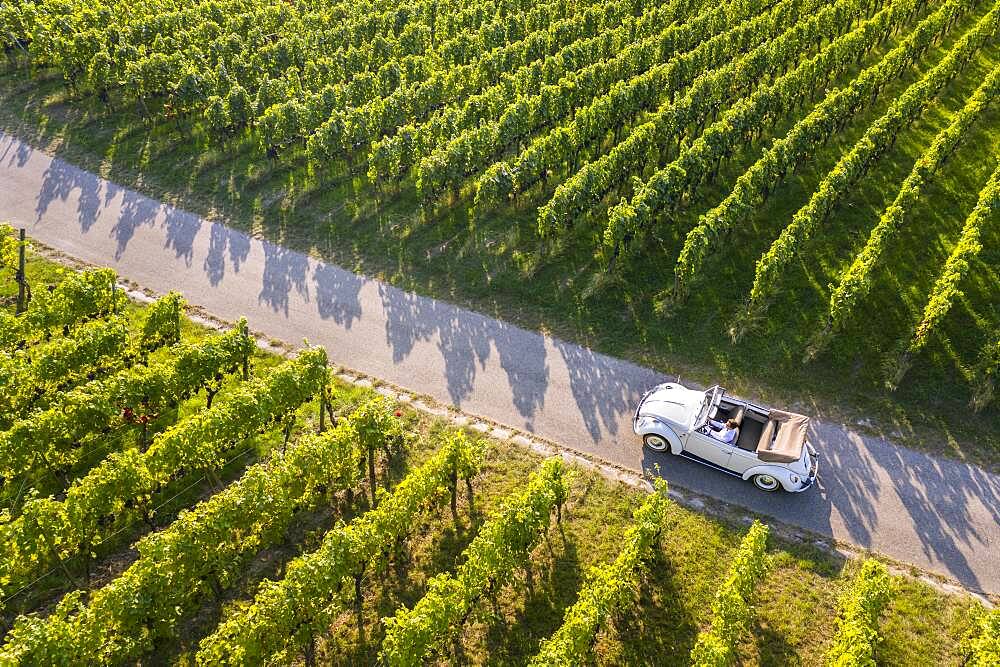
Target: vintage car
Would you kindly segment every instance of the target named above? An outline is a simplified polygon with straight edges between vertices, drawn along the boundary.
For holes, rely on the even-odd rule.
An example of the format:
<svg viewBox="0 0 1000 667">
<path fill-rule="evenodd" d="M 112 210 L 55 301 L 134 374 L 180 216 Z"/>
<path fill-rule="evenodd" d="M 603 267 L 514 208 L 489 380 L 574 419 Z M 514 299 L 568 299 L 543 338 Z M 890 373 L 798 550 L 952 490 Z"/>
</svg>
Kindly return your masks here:
<svg viewBox="0 0 1000 667">
<path fill-rule="evenodd" d="M 728 395 L 719 385 L 703 391 L 689 389 L 678 383 L 663 383 L 644 394 L 634 415 L 633 431 L 643 439 L 644 446 L 654 452 L 670 452 L 752 482 L 761 490 L 799 492 L 809 488 L 816 481 L 818 452 L 806 441 L 808 417 L 788 412 L 765 408 Z M 736 436 L 730 444 L 714 436 L 710 421 L 725 422 L 731 419 L 738 424 Z"/>
</svg>

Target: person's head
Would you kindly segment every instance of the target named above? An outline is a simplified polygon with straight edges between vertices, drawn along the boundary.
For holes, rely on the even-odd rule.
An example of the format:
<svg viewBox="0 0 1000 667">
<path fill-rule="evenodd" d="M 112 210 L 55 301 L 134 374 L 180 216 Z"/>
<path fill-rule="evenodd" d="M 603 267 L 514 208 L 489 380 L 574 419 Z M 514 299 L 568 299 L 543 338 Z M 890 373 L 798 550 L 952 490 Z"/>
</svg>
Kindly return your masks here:
<svg viewBox="0 0 1000 667">
<path fill-rule="evenodd" d="M 734 429 L 738 428 L 739 424 L 735 419 L 729 419 L 726 423 L 726 427 L 730 429 Z"/>
</svg>

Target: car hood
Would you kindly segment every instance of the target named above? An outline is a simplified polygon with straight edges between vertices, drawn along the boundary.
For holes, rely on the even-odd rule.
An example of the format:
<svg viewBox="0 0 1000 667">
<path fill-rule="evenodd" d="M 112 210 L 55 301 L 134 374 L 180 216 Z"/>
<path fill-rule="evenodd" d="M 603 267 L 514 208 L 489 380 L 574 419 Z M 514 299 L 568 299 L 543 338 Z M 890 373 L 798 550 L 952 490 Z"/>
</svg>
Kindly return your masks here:
<svg viewBox="0 0 1000 667">
<path fill-rule="evenodd" d="M 705 393 L 701 391 L 691 390 L 675 383 L 668 383 L 658 386 L 648 393 L 640 405 L 637 413 L 638 417 L 648 416 L 667 420 L 690 428 L 705 398 Z"/>
</svg>

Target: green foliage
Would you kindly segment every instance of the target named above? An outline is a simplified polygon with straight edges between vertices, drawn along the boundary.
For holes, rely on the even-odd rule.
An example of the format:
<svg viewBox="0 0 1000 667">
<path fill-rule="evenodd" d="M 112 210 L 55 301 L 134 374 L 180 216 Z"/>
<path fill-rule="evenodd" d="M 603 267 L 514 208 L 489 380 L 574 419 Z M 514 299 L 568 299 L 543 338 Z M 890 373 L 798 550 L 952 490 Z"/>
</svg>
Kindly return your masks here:
<svg viewBox="0 0 1000 667">
<path fill-rule="evenodd" d="M 876 667 L 876 650 L 879 640 L 879 617 L 891 597 L 891 581 L 885 567 L 873 558 L 865 561 L 852 587 L 840 599 L 836 634 L 832 645 L 827 654 L 827 664 L 833 667 Z"/>
<path fill-rule="evenodd" d="M 932 289 L 925 305 L 921 319 L 915 328 L 906 351 L 907 356 L 914 354 L 925 346 L 931 334 L 944 318 L 961 294 L 961 282 L 969 272 L 983 248 L 981 236 L 985 227 L 1000 218 L 1000 167 L 998 167 L 981 191 L 976 206 L 966 221 L 961 234 Z M 902 374 L 896 373 L 893 383 L 898 384 Z M 990 14 L 1000 16 L 1000 7 Z"/>
<path fill-rule="evenodd" d="M 983 249 L 982 234 L 985 227 L 996 219 L 1000 206 L 1000 166 L 991 176 L 980 193 L 978 202 L 966 221 L 961 234 L 932 288 L 925 305 L 920 319 L 898 353 L 886 362 L 886 386 L 892 390 L 897 389 L 910 367 L 914 356 L 926 346 L 932 334 L 940 325 L 955 303 L 963 294 L 961 284 L 973 267 Z M 991 351 L 988 346 L 979 360 L 981 371 L 972 401 L 973 407 L 991 396 Z"/>
<path fill-rule="evenodd" d="M 534 667 L 573 667 L 584 663 L 599 630 L 609 617 L 618 612 L 634 598 L 641 563 L 648 556 L 659 538 L 663 526 L 667 504 L 667 484 L 663 479 L 656 479 L 654 491 L 634 513 L 634 524 L 625 532 L 619 556 L 608 566 L 591 568 L 587 582 L 576 603 L 565 612 L 563 624 L 543 645 L 530 664 Z"/>
<path fill-rule="evenodd" d="M 131 364 L 134 357 L 127 348 L 128 334 L 125 317 L 114 316 L 109 318 L 88 322 L 74 329 L 69 336 L 10 353 L 0 351 L 0 423 L 9 427 L 14 420 L 25 415 L 33 409 L 45 406 L 56 392 L 68 390 L 81 381 L 86 381 L 100 368 L 112 370 Z"/>
<path fill-rule="evenodd" d="M 61 467 L 73 465 L 84 452 L 74 446 L 88 435 L 101 433 L 117 425 L 140 422 L 169 403 L 185 398 L 213 382 L 224 373 L 234 373 L 253 351 L 254 345 L 248 334 L 245 320 L 241 320 L 234 329 L 197 344 L 180 344 L 172 347 L 169 360 L 147 366 L 137 365 L 124 369 L 104 379 L 98 379 L 60 394 L 44 410 L 37 410 L 15 423 L 9 430 L 0 432 L 0 474 L 9 479 L 19 477 L 42 465 Z M 100 336 L 115 329 L 102 320 L 93 326 Z"/>
<path fill-rule="evenodd" d="M 229 115 L 221 97 L 216 95 L 208 98 L 205 109 L 203 113 L 208 128 L 215 136 L 223 136 L 230 131 L 231 123 Z"/>
<path fill-rule="evenodd" d="M 880 265 L 884 253 L 896 239 L 906 218 L 919 202 L 923 189 L 970 131 L 972 126 L 992 105 L 1000 92 L 1000 69 L 993 69 L 947 127 L 936 136 L 931 144 L 917 160 L 892 204 L 886 208 L 865 245 L 842 276 L 830 296 L 828 325 L 820 337 L 819 343 L 842 326 L 853 313 L 858 303 L 870 291 L 873 271 Z"/>
<path fill-rule="evenodd" d="M 700 633 L 691 654 L 692 665 L 696 667 L 722 667 L 733 663 L 737 641 L 747 631 L 752 621 L 754 593 L 759 582 L 766 575 L 768 568 L 766 549 L 768 527 L 755 520 L 733 558 L 729 574 L 717 592 L 712 608 L 713 618 L 711 628 Z"/>
<path fill-rule="evenodd" d="M 197 658 L 199 664 L 210 665 L 227 664 L 240 665 L 270 661 L 291 662 L 296 652 L 308 643 L 314 635 L 325 632 L 342 607 L 337 594 L 349 579 L 383 566 L 391 545 L 411 532 L 419 515 L 445 497 L 455 475 L 470 479 L 478 471 L 483 455 L 482 445 L 468 440 L 461 432 L 447 434 L 437 453 L 428 461 L 408 474 L 390 494 L 382 492 L 379 505 L 346 525 L 340 525 L 327 533 L 319 549 L 293 560 L 286 568 L 284 580 L 262 582 L 253 602 L 222 622 L 212 635 L 202 640 Z M 362 454 L 368 448 L 360 446 Z"/>
<path fill-rule="evenodd" d="M 568 486 L 568 474 L 560 457 L 545 460 L 540 470 L 532 475 L 523 491 L 512 498 L 482 527 L 474 540 L 463 553 L 465 561 L 454 574 L 440 574 L 429 581 L 427 594 L 411 609 L 400 609 L 394 616 L 383 619 L 386 629 L 380 657 L 388 665 L 419 665 L 433 648 L 459 627 L 480 597 L 508 583 L 518 567 L 527 566 L 530 552 L 549 525 L 551 512 L 565 500 Z"/>
<path fill-rule="evenodd" d="M 226 589 L 236 581 L 248 557 L 280 539 L 302 509 L 313 506 L 327 493 L 352 487 L 359 481 L 359 463 L 364 454 L 351 420 L 342 420 L 336 427 L 322 434 L 303 436 L 284 453 L 248 468 L 237 482 L 181 515 L 165 529 L 142 538 L 135 546 L 140 556 L 123 574 L 91 594 L 86 604 L 63 605 L 44 619 L 34 615 L 20 617 L 0 653 L 0 663 L 91 664 L 126 662 L 152 649 L 156 641 L 173 635 L 184 614 L 202 602 L 210 590 L 205 581 Z"/>
<path fill-rule="evenodd" d="M 143 351 L 148 351 L 180 342 L 180 322 L 185 302 L 179 293 L 173 291 L 158 299 L 145 310 L 138 347 Z"/>
<path fill-rule="evenodd" d="M 374 179 L 399 178 L 406 171 L 436 150 L 443 149 L 456 134 L 473 130 L 480 123 L 500 118 L 512 100 L 535 95 L 539 87 L 557 84 L 565 92 L 579 90 L 579 86 L 561 85 L 562 80 L 573 81 L 575 70 L 601 68 L 620 61 L 619 54 L 624 49 L 636 64 L 645 62 L 662 48 L 669 50 L 672 44 L 683 45 L 691 43 L 689 35 L 696 39 L 702 37 L 701 26 L 709 13 L 717 24 L 723 15 L 721 8 L 710 8 L 706 0 L 674 0 L 660 5 L 655 5 L 640 16 L 625 15 L 619 25 L 563 47 L 555 54 L 533 62 L 525 67 L 502 74 L 497 82 L 459 104 L 451 106 L 416 123 L 409 123 L 377 141 L 369 153 L 369 176 Z M 688 17 L 699 11 L 690 21 L 699 25 L 693 29 L 686 23 L 671 23 L 677 19 Z M 512 192 L 512 187 L 504 190 L 505 194 Z"/>
<path fill-rule="evenodd" d="M 819 83 L 846 71 L 858 57 L 877 47 L 887 33 L 912 19 L 922 0 L 908 0 L 893 3 L 845 34 L 841 34 L 819 50 L 816 54 L 730 106 L 696 138 L 679 147 L 677 157 L 637 188 L 632 200 L 620 202 L 610 210 L 603 236 L 605 255 L 614 259 L 623 246 L 638 247 L 659 213 L 674 211 L 681 206 L 685 195 L 692 194 L 705 182 L 714 178 L 721 160 L 731 157 L 736 149 L 748 143 L 753 134 L 764 124 L 774 124 L 792 109 L 805 103 Z M 911 62 L 948 26 L 959 6 L 953 3 L 945 6 L 918 26 L 906 39 L 907 48 L 887 56 L 876 68 L 882 70 L 876 78 L 883 84 L 898 76 L 902 68 L 896 61 Z M 707 113 L 703 111 L 693 119 L 686 115 L 677 117 L 676 105 L 664 109 L 665 118 L 657 120 L 670 128 L 685 128 L 692 120 L 705 121 Z M 868 106 L 874 103 L 870 94 L 862 98 Z M 878 89 L 866 80 L 870 92 Z M 688 102 L 678 107 L 682 111 L 690 106 Z M 693 90 L 688 92 L 686 99 L 695 95 Z M 862 18 L 850 13 L 851 18 Z"/>
<path fill-rule="evenodd" d="M 982 348 L 976 370 L 974 392 L 972 403 L 973 408 L 978 411 L 988 406 L 992 401 L 997 390 L 998 378 L 1000 374 L 1000 336 L 997 336 Z"/>
<path fill-rule="evenodd" d="M 435 69 L 418 81 L 400 86 L 380 100 L 377 96 L 364 104 L 336 109 L 309 140 L 309 155 L 312 161 L 319 163 L 328 159 L 337 150 L 352 153 L 362 148 L 367 152 L 373 142 L 394 128 L 422 119 L 439 106 L 456 102 L 498 82 L 503 73 L 521 68 L 583 38 L 596 36 L 618 24 L 629 8 L 616 2 L 604 3 L 585 2 L 571 8 L 568 4 L 543 5 L 537 8 L 532 30 L 519 39 L 503 43 L 496 48 L 488 41 L 475 40 L 470 46 L 462 45 L 469 62 L 445 69 Z M 632 5 L 644 8 L 653 4 L 639 1 Z"/>
<path fill-rule="evenodd" d="M 740 175 L 730 192 L 720 204 L 700 217 L 698 224 L 687 235 L 675 269 L 675 286 L 669 302 L 676 303 L 686 298 L 691 284 L 701 272 L 710 253 L 731 230 L 748 220 L 786 176 L 830 139 L 832 130 L 842 126 L 862 109 L 871 106 L 888 83 L 896 79 L 952 22 L 957 14 L 969 10 L 969 3 L 950 2 L 941 5 L 935 12 L 925 19 L 882 59 L 865 69 L 846 86 L 829 94 L 807 115 L 796 123 L 785 136 L 776 140 L 755 163 Z M 925 3 L 914 0 L 891 3 L 853 32 L 837 41 L 838 47 L 825 49 L 817 58 L 851 58 L 845 54 L 864 53 L 880 43 L 892 32 L 918 15 Z M 825 74 L 820 80 L 829 80 Z"/>
<path fill-rule="evenodd" d="M 4 223 L 0 223 L 0 270 L 16 272 L 19 265 L 19 254 L 20 242 L 17 237 L 15 229 L 11 225 Z"/>
<path fill-rule="evenodd" d="M 237 128 L 242 129 L 246 127 L 252 122 L 254 110 L 253 105 L 248 92 L 243 86 L 236 84 L 229 91 L 225 99 L 224 109 L 227 120 Z"/>
<path fill-rule="evenodd" d="M 852 192 L 856 183 L 874 167 L 878 159 L 896 140 L 899 133 L 916 121 L 939 93 L 968 63 L 985 44 L 994 37 L 1000 14 L 1000 6 L 995 6 L 949 50 L 942 60 L 893 102 L 885 113 L 877 119 L 820 183 L 807 204 L 794 214 L 792 220 L 757 263 L 755 277 L 749 298 L 748 313 L 738 316 L 745 321 L 759 318 L 777 287 L 780 278 L 801 247 L 831 215 L 839 203 Z M 909 63 L 923 52 L 944 28 L 933 28 L 935 22 L 930 19 L 924 31 L 918 29 L 910 39 L 898 48 Z M 945 26 L 960 9 L 959 5 L 944 5 L 936 16 L 939 26 Z M 885 67 L 891 64 L 890 56 L 879 65 Z"/>
<path fill-rule="evenodd" d="M 378 452 L 382 451 L 387 458 L 391 458 L 404 445 L 406 435 L 398 419 L 399 413 L 393 414 L 392 406 L 384 397 L 378 396 L 359 406 L 352 415 L 352 421 L 356 424 L 362 444 L 366 451 L 366 458 L 368 465 L 369 487 L 372 503 L 377 504 L 378 500 L 376 475 L 375 471 Z"/>
<path fill-rule="evenodd" d="M 405 443 L 407 434 L 398 414 L 394 413 L 394 407 L 387 399 L 381 396 L 377 396 L 367 401 L 357 408 L 351 415 L 351 420 L 358 432 L 361 444 L 371 456 L 378 451 L 384 451 L 388 457 L 401 450 Z"/>
<path fill-rule="evenodd" d="M 994 609 L 988 612 L 977 605 L 973 612 L 973 626 L 964 643 L 965 657 L 964 665 L 968 667 L 994 667 L 1000 663 L 1000 609 Z"/>
<path fill-rule="evenodd" d="M 498 100 L 477 97 L 474 105 L 462 105 L 463 117 L 451 119 L 456 123 L 449 130 L 449 135 L 431 143 L 432 139 L 423 133 L 415 143 L 419 147 L 412 158 L 423 157 L 417 164 L 415 181 L 420 198 L 429 205 L 449 187 L 458 187 L 472 174 L 484 171 L 504 148 L 518 145 L 541 128 L 557 124 L 575 109 L 590 103 L 596 93 L 641 74 L 649 68 L 705 38 L 725 25 L 745 18 L 760 8 L 756 2 L 724 16 L 721 8 L 716 8 L 716 22 L 671 23 L 684 17 L 685 3 L 670 2 L 650 10 L 641 23 L 634 24 L 629 0 L 619 0 L 607 6 L 616 8 L 620 16 L 618 27 L 609 26 L 606 30 L 585 40 L 586 46 L 598 45 L 597 61 L 587 66 L 585 56 L 574 63 L 577 69 L 567 72 L 549 68 L 553 75 L 562 74 L 557 81 L 546 82 L 542 87 L 524 91 L 513 100 L 505 99 L 503 112 L 483 116 L 481 112 L 498 106 Z M 665 76 L 658 82 L 674 84 L 675 88 L 655 91 L 662 98 L 684 82 L 682 78 Z M 641 40 L 642 32 L 656 29 L 660 31 Z M 741 45 L 732 39 L 732 53 L 737 53 Z"/>
<path fill-rule="evenodd" d="M 17 317 L 0 310 L 0 350 L 8 350 L 29 344 L 40 337 L 49 338 L 54 329 L 71 327 L 89 318 L 122 312 L 128 297 L 114 286 L 117 278 L 114 270 L 103 268 L 70 274 L 56 286 L 47 290 L 36 289 L 25 313 Z"/>
<path fill-rule="evenodd" d="M 558 235 L 569 229 L 573 221 L 601 202 L 603 197 L 635 176 L 655 148 L 675 144 L 710 111 L 742 97 L 749 88 L 777 75 L 781 70 L 805 55 L 802 49 L 793 46 L 835 35 L 844 28 L 845 18 L 859 17 L 874 3 L 868 0 L 834 2 L 781 2 L 768 9 L 771 3 L 758 1 L 719 6 L 727 20 L 723 26 L 711 26 L 701 37 L 711 37 L 690 51 L 681 52 L 592 101 L 590 105 L 577 111 L 564 136 L 548 134 L 529 147 L 515 165 L 519 188 L 526 188 L 544 175 L 544 170 L 565 161 L 567 153 L 577 152 L 649 106 L 659 104 L 653 116 L 635 128 L 608 153 L 583 166 L 557 187 L 550 201 L 538 210 L 538 231 L 544 235 Z M 566 145 L 557 147 L 552 143 L 557 139 Z"/>
<path fill-rule="evenodd" d="M 68 336 L 11 352 L 0 351 L 0 425 L 10 427 L 17 418 L 23 417 L 33 410 L 45 410 L 52 402 L 63 403 L 66 391 L 83 382 L 88 382 L 103 374 L 131 367 L 137 361 L 143 361 L 149 353 L 164 345 L 179 342 L 180 328 L 179 298 L 175 295 L 162 298 L 148 308 L 140 332 L 130 340 L 125 315 L 115 315 L 86 322 L 70 331 Z M 45 441 L 33 443 L 45 446 Z"/>
<path fill-rule="evenodd" d="M 131 518 L 153 513 L 152 501 L 157 491 L 175 477 L 200 470 L 213 470 L 221 466 L 234 445 L 281 420 L 325 387 L 328 377 L 326 352 L 321 348 L 310 348 L 263 377 L 241 385 L 226 401 L 180 422 L 156 436 L 146 452 L 134 448 L 114 453 L 69 487 L 62 499 L 52 497 L 29 499 L 16 519 L 4 515 L 0 527 L 0 589 L 7 591 L 29 580 L 60 560 L 83 552 Z"/>
</svg>

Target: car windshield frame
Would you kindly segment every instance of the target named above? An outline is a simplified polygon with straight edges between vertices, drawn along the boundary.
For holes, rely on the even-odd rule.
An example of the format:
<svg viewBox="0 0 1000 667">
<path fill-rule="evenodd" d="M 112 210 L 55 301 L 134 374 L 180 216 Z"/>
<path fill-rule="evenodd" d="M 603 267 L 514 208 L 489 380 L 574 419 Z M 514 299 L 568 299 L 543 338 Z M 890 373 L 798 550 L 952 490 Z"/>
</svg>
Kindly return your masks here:
<svg viewBox="0 0 1000 667">
<path fill-rule="evenodd" d="M 712 406 L 718 404 L 725 390 L 720 385 L 715 385 L 704 392 L 705 398 L 691 427 L 695 430 L 699 429 L 708 423 L 708 415 Z"/>
</svg>

